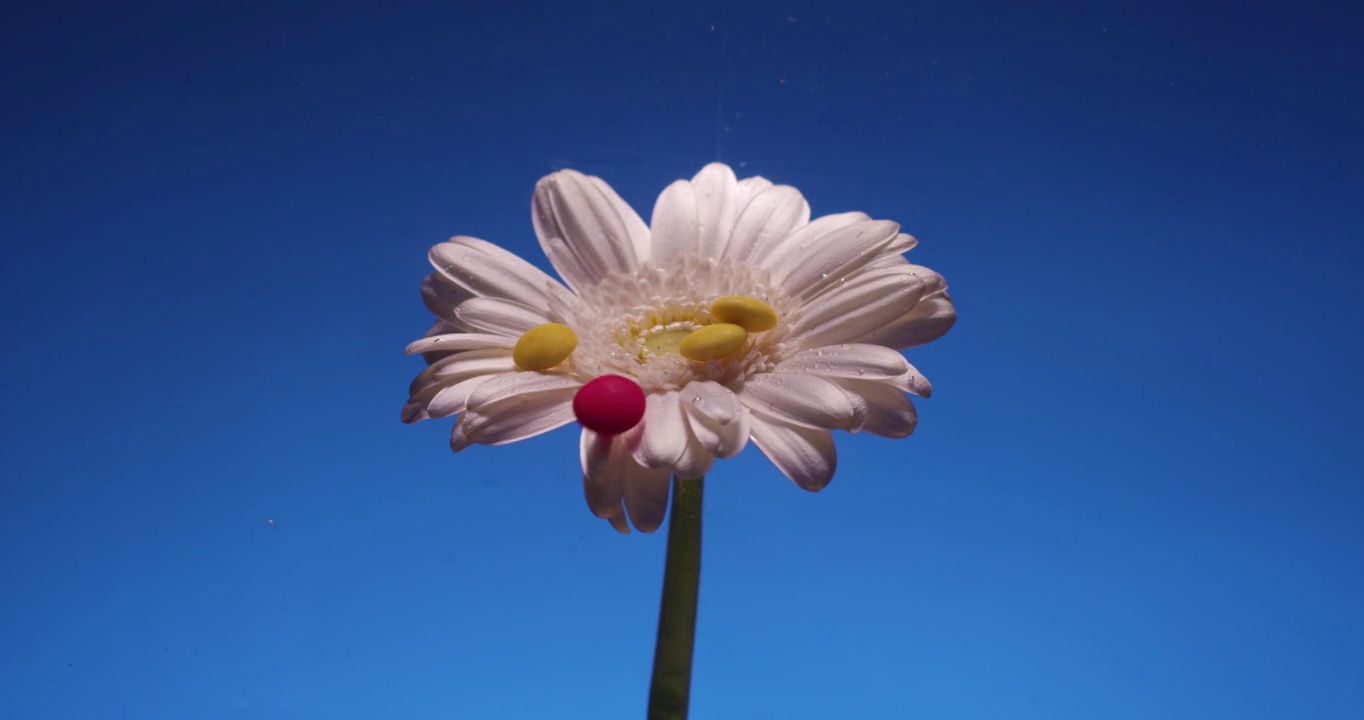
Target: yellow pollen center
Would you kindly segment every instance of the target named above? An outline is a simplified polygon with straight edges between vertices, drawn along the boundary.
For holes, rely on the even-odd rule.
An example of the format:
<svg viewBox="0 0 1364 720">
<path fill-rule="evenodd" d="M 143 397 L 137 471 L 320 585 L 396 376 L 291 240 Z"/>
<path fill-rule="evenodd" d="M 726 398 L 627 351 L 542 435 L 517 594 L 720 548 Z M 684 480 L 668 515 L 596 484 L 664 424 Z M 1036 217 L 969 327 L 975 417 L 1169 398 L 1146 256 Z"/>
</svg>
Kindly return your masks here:
<svg viewBox="0 0 1364 720">
<path fill-rule="evenodd" d="M 770 330 L 778 324 L 778 316 L 775 310 L 763 301 L 748 296 L 725 296 L 714 301 L 710 307 L 710 324 L 704 314 L 685 311 L 662 311 L 650 314 L 639 324 L 631 323 L 616 339 L 618 345 L 634 347 L 639 362 L 647 362 L 651 356 L 677 355 L 696 362 L 719 360 L 738 352 L 747 342 L 749 334 Z"/>
<path fill-rule="evenodd" d="M 695 322 L 682 321 L 675 322 L 641 331 L 638 335 L 641 345 L 640 355 L 642 360 L 651 355 L 677 354 L 681 342 L 699 326 Z"/>
</svg>

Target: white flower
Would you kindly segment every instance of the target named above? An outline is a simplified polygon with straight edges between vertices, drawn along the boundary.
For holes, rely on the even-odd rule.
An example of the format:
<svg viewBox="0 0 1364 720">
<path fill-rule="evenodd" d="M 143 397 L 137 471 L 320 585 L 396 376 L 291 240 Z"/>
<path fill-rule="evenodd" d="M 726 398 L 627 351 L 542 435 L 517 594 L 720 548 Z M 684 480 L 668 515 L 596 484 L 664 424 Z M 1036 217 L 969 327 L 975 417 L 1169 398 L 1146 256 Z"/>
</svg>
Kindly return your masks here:
<svg viewBox="0 0 1364 720">
<path fill-rule="evenodd" d="M 751 440 L 784 474 L 805 490 L 820 491 L 830 480 L 837 464 L 831 429 L 901 438 L 913 432 L 918 417 L 906 393 L 927 397 L 931 385 L 898 351 L 940 338 L 956 320 L 943 277 L 902 257 L 917 243 L 896 224 L 853 211 L 810 220 L 809 206 L 798 190 L 757 177 L 737 180 L 729 166 L 708 164 L 691 181 L 679 180 L 661 192 L 648 226 L 605 182 L 568 169 L 546 176 L 536 186 L 532 207 L 535 231 L 562 284 L 508 251 L 479 239 L 460 236 L 435 246 L 428 257 L 436 270 L 422 284 L 426 305 L 440 321 L 407 351 L 425 354 L 431 365 L 412 382 L 404 422 L 458 415 L 450 442 L 456 452 L 474 443 L 497 445 L 521 440 L 575 422 L 574 397 L 585 384 L 604 375 L 631 377 L 646 396 L 642 420 L 615 436 L 582 429 L 581 456 L 587 500 L 592 512 L 627 533 L 626 515 L 644 533 L 657 529 L 667 510 L 669 474 L 694 478 L 706 473 L 715 459 L 736 455 Z M 775 327 L 724 317 L 741 328 L 714 329 L 724 296 L 731 305 L 777 316 Z M 551 340 L 522 343 L 540 354 L 513 356 L 513 349 L 528 331 L 550 323 Z M 706 345 L 681 354 L 684 339 Z"/>
</svg>

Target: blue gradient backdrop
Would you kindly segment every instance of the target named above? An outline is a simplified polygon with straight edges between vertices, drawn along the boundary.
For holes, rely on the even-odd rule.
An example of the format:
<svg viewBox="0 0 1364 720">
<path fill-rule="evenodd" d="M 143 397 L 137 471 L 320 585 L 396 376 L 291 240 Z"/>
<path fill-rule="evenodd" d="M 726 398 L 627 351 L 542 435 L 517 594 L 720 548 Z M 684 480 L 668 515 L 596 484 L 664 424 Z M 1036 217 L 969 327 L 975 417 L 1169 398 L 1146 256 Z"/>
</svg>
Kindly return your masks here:
<svg viewBox="0 0 1364 720">
<path fill-rule="evenodd" d="M 948 276 L 962 319 L 943 341 L 909 353 L 936 386 L 911 440 L 840 437 L 841 469 L 824 494 L 800 492 L 751 449 L 711 474 L 693 718 L 1359 719 L 1364 713 L 1364 489 L 1361 485 L 1361 251 L 1364 88 L 1358 9 L 1326 3 L 741 3 L 413 3 L 382 10 L 367 4 L 54 3 L 10 7 L 2 26 L 0 339 L 0 719 L 642 718 L 665 536 L 618 536 L 584 508 L 573 431 L 450 456 L 447 421 L 402 427 L 397 415 L 419 361 L 401 353 L 429 324 L 417 292 L 428 246 L 458 232 L 495 240 L 541 263 L 527 211 L 534 181 L 561 166 L 601 175 L 646 213 L 662 186 L 714 159 L 803 189 L 817 214 L 856 209 L 899 220 L 923 242 L 911 256 Z"/>
</svg>

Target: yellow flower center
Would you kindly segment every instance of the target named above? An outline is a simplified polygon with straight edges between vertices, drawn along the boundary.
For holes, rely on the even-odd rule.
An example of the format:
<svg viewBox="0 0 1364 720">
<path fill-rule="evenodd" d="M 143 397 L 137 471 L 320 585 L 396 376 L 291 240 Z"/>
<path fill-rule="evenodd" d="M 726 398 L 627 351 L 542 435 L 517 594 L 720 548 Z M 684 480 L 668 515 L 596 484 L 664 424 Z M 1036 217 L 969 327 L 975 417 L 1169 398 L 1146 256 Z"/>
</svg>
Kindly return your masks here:
<svg viewBox="0 0 1364 720">
<path fill-rule="evenodd" d="M 662 316 L 650 312 L 645 321 L 655 323 L 644 327 L 635 325 L 628 329 L 630 344 L 638 348 L 637 357 L 642 362 L 646 362 L 650 356 L 677 355 L 696 362 L 705 362 L 721 359 L 733 354 L 743 347 L 750 332 L 761 332 L 774 328 L 778 322 L 777 312 L 764 302 L 748 296 L 724 296 L 710 304 L 709 318 L 704 311 L 667 313 Z M 624 347 L 626 342 L 618 337 L 618 342 Z"/>
<path fill-rule="evenodd" d="M 682 341 L 699 327 L 698 323 L 690 321 L 677 321 L 637 332 L 637 336 L 640 342 L 640 360 L 644 360 L 651 355 L 677 354 Z"/>
<path fill-rule="evenodd" d="M 579 294 L 579 302 L 565 305 L 555 318 L 578 331 L 580 343 L 566 364 L 568 373 L 585 381 L 607 374 L 618 374 L 635 379 L 647 394 L 678 390 L 695 381 L 711 381 L 730 386 L 775 367 L 788 350 L 786 343 L 797 302 L 773 286 L 766 270 L 726 259 L 686 255 L 670 260 L 666 269 L 650 262 L 629 273 L 612 273 Z"/>
<path fill-rule="evenodd" d="M 561 363 L 571 355 L 577 346 L 579 340 L 573 330 L 564 325 L 556 323 L 547 323 L 530 329 L 519 338 L 513 348 L 512 356 L 516 366 L 526 371 L 542 371 L 550 369 Z"/>
</svg>

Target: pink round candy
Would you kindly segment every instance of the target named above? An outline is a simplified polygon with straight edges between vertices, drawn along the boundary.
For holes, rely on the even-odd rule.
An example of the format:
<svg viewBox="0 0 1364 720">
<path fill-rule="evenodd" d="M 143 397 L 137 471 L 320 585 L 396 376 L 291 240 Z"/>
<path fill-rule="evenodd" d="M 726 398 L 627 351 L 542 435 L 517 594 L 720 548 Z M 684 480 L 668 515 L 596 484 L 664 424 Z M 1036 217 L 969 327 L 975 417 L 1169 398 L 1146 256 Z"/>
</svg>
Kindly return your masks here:
<svg viewBox="0 0 1364 720">
<path fill-rule="evenodd" d="M 591 380 L 579 389 L 573 398 L 573 410 L 578 421 L 584 427 L 602 435 L 615 435 L 631 429 L 641 421 L 645 412 L 645 395 L 641 387 L 632 379 L 618 375 L 604 375 Z"/>
</svg>

